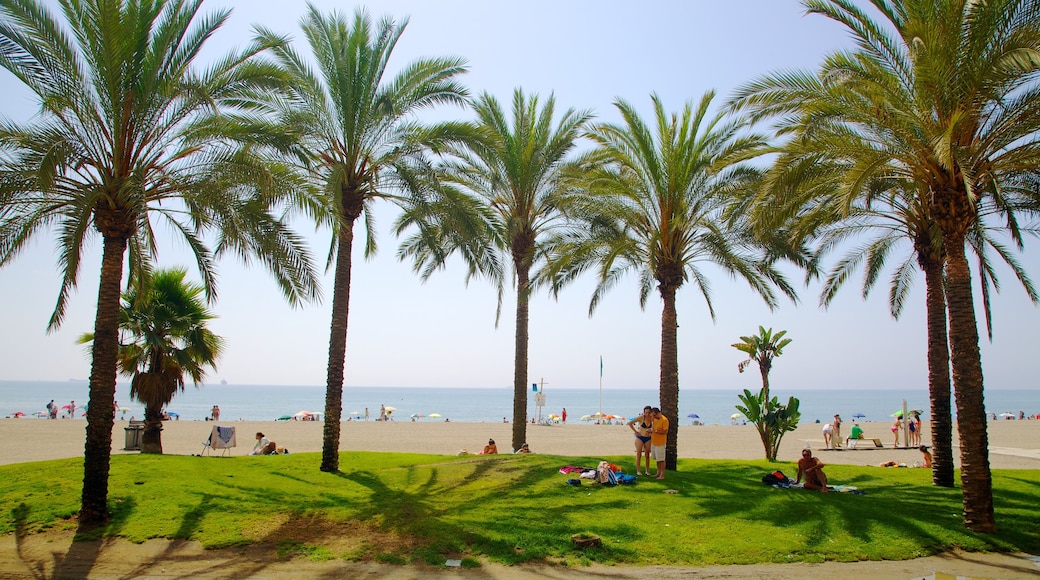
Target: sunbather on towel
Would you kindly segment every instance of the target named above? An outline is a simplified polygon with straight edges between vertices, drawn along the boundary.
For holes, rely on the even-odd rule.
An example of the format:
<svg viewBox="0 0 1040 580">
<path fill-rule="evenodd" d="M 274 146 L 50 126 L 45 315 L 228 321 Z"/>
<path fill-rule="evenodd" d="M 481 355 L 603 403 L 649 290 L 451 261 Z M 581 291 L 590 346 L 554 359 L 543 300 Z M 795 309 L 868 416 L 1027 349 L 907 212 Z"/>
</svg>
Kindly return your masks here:
<svg viewBox="0 0 1040 580">
<path fill-rule="evenodd" d="M 809 449 L 802 449 L 802 457 L 798 462 L 798 470 L 796 478 L 796 484 L 801 482 L 804 474 L 805 479 L 804 486 L 807 489 L 818 489 L 825 494 L 828 490 L 826 477 L 823 471 L 824 464 L 812 456 L 812 451 Z"/>
</svg>

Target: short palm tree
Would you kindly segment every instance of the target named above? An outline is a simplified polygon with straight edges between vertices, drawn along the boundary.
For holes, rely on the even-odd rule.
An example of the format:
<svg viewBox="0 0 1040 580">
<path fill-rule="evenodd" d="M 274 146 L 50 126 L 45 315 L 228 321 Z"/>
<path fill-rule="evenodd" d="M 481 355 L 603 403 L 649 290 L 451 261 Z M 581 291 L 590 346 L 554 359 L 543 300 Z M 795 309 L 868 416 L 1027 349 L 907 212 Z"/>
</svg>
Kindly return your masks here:
<svg viewBox="0 0 1040 580">
<path fill-rule="evenodd" d="M 306 161 L 301 169 L 323 193 L 332 219 L 333 248 L 328 259 L 335 262 L 321 471 L 339 470 L 339 449 L 354 234 L 353 225 L 363 214 L 367 235 L 365 256 L 375 253 L 374 224 L 370 208 L 378 200 L 402 201 L 401 195 L 423 167 L 426 147 L 443 137 L 450 123 L 437 127 L 422 127 L 413 118 L 418 112 L 439 104 L 465 105 L 467 91 L 454 79 L 465 71 L 464 61 L 457 58 L 420 59 L 405 65 L 393 78 L 384 78 L 388 62 L 408 22 L 397 23 L 386 17 L 374 25 L 367 13 L 359 9 L 350 22 L 338 11 L 326 16 L 310 3 L 300 24 L 314 58 L 314 66 L 285 44 L 275 49 L 276 63 L 288 76 L 291 91 L 287 99 L 276 93 L 268 104 L 285 127 L 285 133 L 297 137 L 297 147 Z M 278 37 L 266 31 L 269 43 L 276 44 Z"/>
<path fill-rule="evenodd" d="M 590 316 L 604 294 L 630 270 L 640 273 L 640 303 L 643 308 L 655 284 L 663 303 L 661 321 L 660 399 L 662 411 L 670 420 L 665 466 L 675 469 L 679 385 L 676 298 L 677 292 L 688 280 L 700 291 L 714 320 L 710 280 L 702 266 L 710 264 L 746 281 L 772 308 L 778 305 L 773 286 L 794 299 L 794 290 L 757 245 L 740 219 L 723 219 L 724 211 L 737 190 L 754 186 L 758 174 L 739 162 L 760 153 L 763 143 L 757 136 L 743 133 L 744 125 L 736 120 L 727 121 L 723 114 L 709 115 L 714 93 L 706 93 L 696 107 L 687 102 L 679 115 L 667 113 L 658 96 L 652 96 L 654 118 L 649 126 L 628 101 L 615 101 L 624 123 L 593 125 L 589 135 L 598 147 L 590 156 L 588 170 L 576 179 L 586 194 L 581 211 L 573 214 L 580 221 L 555 243 L 552 278 L 556 287 L 595 267 L 599 282 L 590 302 Z"/>
<path fill-rule="evenodd" d="M 418 231 L 405 240 L 400 251 L 401 259 L 411 258 L 425 279 L 444 264 L 448 257 L 457 253 L 468 263 L 470 275 L 484 275 L 498 286 L 500 312 L 505 279 L 505 264 L 511 263 L 517 292 L 515 324 L 514 387 L 512 449 L 518 449 L 526 442 L 529 322 L 530 295 L 537 281 L 532 279 L 532 270 L 546 258 L 544 242 L 562 222 L 569 202 L 564 176 L 575 167 L 570 156 L 592 113 L 567 109 L 554 125 L 555 100 L 552 96 L 541 106 L 537 95 L 526 97 L 521 89 L 514 90 L 510 119 L 497 99 L 485 92 L 473 105 L 477 118 L 466 141 L 446 151 L 447 159 L 440 167 L 440 194 L 431 200 L 416 199 L 417 203 L 398 222 L 399 234 L 413 225 Z"/>
<path fill-rule="evenodd" d="M 197 386 L 204 380 L 206 366 L 215 369 L 217 361 L 223 351 L 224 341 L 206 326 L 215 316 L 205 307 L 204 286 L 185 282 L 186 271 L 182 269 L 156 271 L 145 288 L 135 288 L 125 293 L 120 314 L 120 327 L 123 333 L 119 354 L 120 372 L 131 379 L 130 396 L 145 404 L 145 426 L 141 440 L 141 452 L 161 454 L 162 412 L 178 392 L 183 392 L 187 377 Z M 86 334 L 80 342 L 93 341 L 93 335 Z"/>
<path fill-rule="evenodd" d="M 767 330 L 760 326 L 758 335 L 740 336 L 741 342 L 732 344 L 734 348 L 748 355 L 748 358 L 738 364 L 738 370 L 742 373 L 753 362 L 757 364 L 760 372 L 762 383 L 762 389 L 765 401 L 769 399 L 769 376 L 774 358 L 782 355 L 784 348 L 793 341 L 789 338 L 784 338 L 787 331 L 783 330 L 774 334 L 771 328 Z"/>
<path fill-rule="evenodd" d="M 256 42 L 199 72 L 192 65 L 207 40 L 227 20 L 228 11 L 197 19 L 198 1 L 59 0 L 60 18 L 36 0 L 4 0 L 0 5 L 0 64 L 33 91 L 40 106 L 40 114 L 26 123 L 0 122 L 0 266 L 8 263 L 37 235 L 54 233 L 64 277 L 49 327 L 57 328 L 64 318 L 69 292 L 76 284 L 84 244 L 99 234 L 103 250 L 94 334 L 80 523 L 89 527 L 108 518 L 107 497 L 119 339 L 120 298 L 125 260 L 129 257 L 131 281 L 146 280 L 157 250 L 152 219 L 181 234 L 194 253 L 210 298 L 215 296 L 215 257 L 225 251 L 244 256 L 257 255 L 272 269 L 285 295 L 293 304 L 319 295 L 317 278 L 299 239 L 282 222 L 273 208 L 300 190 L 278 166 L 262 163 L 220 136 L 238 132 L 234 118 L 222 115 L 248 104 L 248 94 L 277 88 L 281 78 L 254 58 L 270 46 Z M 205 235 L 216 231 L 215 252 L 207 247 Z"/>
<path fill-rule="evenodd" d="M 876 179 L 898 179 L 921 188 L 927 198 L 927 216 L 941 240 L 951 356 L 961 450 L 964 523 L 970 529 L 986 533 L 995 530 L 978 331 L 965 245 L 978 226 L 981 201 L 988 196 L 1004 212 L 1009 231 L 1016 237 L 1015 204 L 1006 197 L 1020 177 L 1040 166 L 1040 145 L 1034 137 L 1040 125 L 1040 87 L 1036 81 L 1040 65 L 1040 4 L 1035 0 L 994 0 L 982 3 L 965 0 L 873 0 L 874 17 L 847 0 L 803 0 L 809 12 L 821 14 L 847 27 L 858 49 L 828 56 L 818 76 L 782 73 L 743 92 L 740 106 L 794 122 L 790 131 L 808 147 L 815 147 L 820 156 L 855 160 L 846 171 L 833 177 L 851 198 Z"/>
</svg>

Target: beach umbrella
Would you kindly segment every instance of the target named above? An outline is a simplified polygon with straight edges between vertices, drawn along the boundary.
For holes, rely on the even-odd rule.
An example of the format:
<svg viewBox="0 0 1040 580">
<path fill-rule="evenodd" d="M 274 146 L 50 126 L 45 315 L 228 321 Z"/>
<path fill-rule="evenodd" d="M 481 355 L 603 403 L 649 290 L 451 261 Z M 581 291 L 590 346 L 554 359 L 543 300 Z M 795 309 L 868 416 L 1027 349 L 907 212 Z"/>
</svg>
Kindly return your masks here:
<svg viewBox="0 0 1040 580">
<path fill-rule="evenodd" d="M 411 418 L 419 418 L 424 417 L 424 415 L 420 413 L 413 413 L 411 416 Z"/>
<path fill-rule="evenodd" d="M 441 414 L 437 413 L 432 413 L 428 415 L 426 415 L 430 418 L 441 418 L 442 416 Z"/>
<path fill-rule="evenodd" d="M 60 407 L 63 409 L 71 409 L 71 404 L 67 404 Z"/>
<path fill-rule="evenodd" d="M 17 418 L 20 417 L 25 416 L 25 413 L 20 411 L 13 413 L 13 416 Z"/>
<path fill-rule="evenodd" d="M 388 412 L 398 411 L 397 410 L 397 408 L 390 406 L 385 406 L 385 410 Z"/>
<path fill-rule="evenodd" d="M 589 421 L 593 420 L 593 416 L 589 415 L 584 415 L 578 420 L 585 421 Z"/>
<path fill-rule="evenodd" d="M 741 414 L 737 413 L 733 413 L 730 418 L 733 419 L 739 419 L 741 416 Z"/>
<path fill-rule="evenodd" d="M 39 418 L 48 417 L 47 413 L 40 411 L 33 413 L 33 416 Z"/>
<path fill-rule="evenodd" d="M 1007 412 L 999 414 L 1000 417 L 1009 418 L 1011 418 L 1015 416 L 1014 414 L 1009 412 Z"/>
<path fill-rule="evenodd" d="M 864 418 L 867 416 L 864 414 L 860 413 L 857 413 L 852 415 L 853 419 Z"/>
<path fill-rule="evenodd" d="M 173 412 L 167 412 L 167 415 L 172 418 L 179 418 L 179 413 Z"/>
<path fill-rule="evenodd" d="M 291 419 L 293 417 L 290 415 L 282 415 L 275 420 L 278 421 L 287 421 Z"/>
<path fill-rule="evenodd" d="M 120 412 L 125 413 L 130 412 L 131 409 L 128 407 L 119 407 L 117 410 Z"/>
<path fill-rule="evenodd" d="M 695 413 L 692 413 L 687 416 L 689 418 L 699 418 L 699 415 Z"/>
<path fill-rule="evenodd" d="M 890 416 L 895 417 L 902 417 L 903 413 L 903 411 L 902 410 L 898 410 Z"/>
<path fill-rule="evenodd" d="M 363 414 L 359 411 L 353 411 L 348 414 L 350 415 L 359 415 Z"/>
</svg>

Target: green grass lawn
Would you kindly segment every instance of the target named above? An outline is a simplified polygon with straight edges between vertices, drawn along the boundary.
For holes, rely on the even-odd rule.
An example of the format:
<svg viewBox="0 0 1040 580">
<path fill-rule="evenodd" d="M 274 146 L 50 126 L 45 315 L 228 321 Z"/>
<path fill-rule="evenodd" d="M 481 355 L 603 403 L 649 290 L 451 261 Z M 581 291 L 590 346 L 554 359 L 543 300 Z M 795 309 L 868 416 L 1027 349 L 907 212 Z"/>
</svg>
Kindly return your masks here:
<svg viewBox="0 0 1040 580">
<path fill-rule="evenodd" d="M 694 565 L 908 559 L 951 549 L 1040 553 L 1037 507 L 1040 503 L 1040 470 L 996 470 L 993 477 L 998 533 L 991 535 L 971 533 L 961 525 L 961 490 L 932 487 L 930 470 L 828 465 L 827 474 L 832 483 L 855 485 L 867 495 L 776 489 L 762 485 L 761 476 L 778 468 L 793 476 L 793 464 L 758 461 L 682 460 L 664 483 L 645 478 L 631 486 L 568 485 L 558 469 L 565 465 L 595 466 L 600 459 L 542 455 L 450 456 L 351 452 L 341 454 L 341 474 L 319 472 L 320 453 L 264 457 L 113 456 L 109 488 L 112 523 L 93 534 L 139 542 L 152 538 L 191 539 L 213 548 L 258 543 L 270 545 L 286 556 L 442 564 L 446 558 L 461 558 L 470 566 L 482 557 L 505 564 L 533 560 L 563 563 Z M 82 459 L 0 466 L 0 532 L 28 534 L 48 528 L 75 527 L 82 481 Z M 570 541 L 575 533 L 592 533 L 602 537 L 602 546 L 578 550 Z"/>
</svg>

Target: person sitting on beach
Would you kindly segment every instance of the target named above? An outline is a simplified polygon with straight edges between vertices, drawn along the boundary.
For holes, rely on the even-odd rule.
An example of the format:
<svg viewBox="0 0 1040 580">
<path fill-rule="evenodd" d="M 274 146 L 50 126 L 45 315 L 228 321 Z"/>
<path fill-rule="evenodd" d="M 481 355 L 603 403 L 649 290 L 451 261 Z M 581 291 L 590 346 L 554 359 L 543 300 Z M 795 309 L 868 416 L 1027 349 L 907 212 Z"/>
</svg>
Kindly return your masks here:
<svg viewBox="0 0 1040 580">
<path fill-rule="evenodd" d="M 923 462 L 921 467 L 927 468 L 931 468 L 933 459 L 928 447 L 929 446 L 921 445 L 919 449 L 923 456 Z"/>
<path fill-rule="evenodd" d="M 276 443 L 267 439 L 262 432 L 256 432 L 256 442 L 251 453 L 253 455 L 260 455 L 275 454 L 277 449 Z"/>
<path fill-rule="evenodd" d="M 493 439 L 489 439 L 488 444 L 484 448 L 481 454 L 498 454 L 497 445 Z"/>
<path fill-rule="evenodd" d="M 856 422 L 850 430 L 850 434 L 846 441 L 846 447 L 849 447 L 849 441 L 854 440 L 863 439 L 863 429 Z"/>
<path fill-rule="evenodd" d="M 527 442 L 523 443 L 519 450 L 517 450 L 517 453 L 531 453 Z"/>
<path fill-rule="evenodd" d="M 826 477 L 823 471 L 824 464 L 814 457 L 813 458 L 811 449 L 802 449 L 802 457 L 798 462 L 798 469 L 796 479 L 796 484 L 801 482 L 803 474 L 805 478 L 804 488 L 809 489 L 818 489 L 825 494 L 828 490 Z"/>
</svg>

